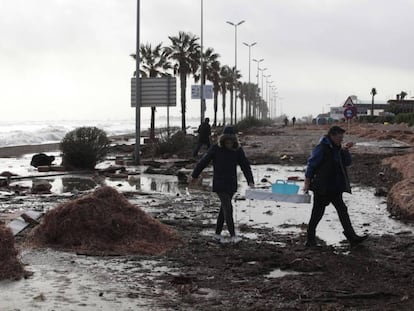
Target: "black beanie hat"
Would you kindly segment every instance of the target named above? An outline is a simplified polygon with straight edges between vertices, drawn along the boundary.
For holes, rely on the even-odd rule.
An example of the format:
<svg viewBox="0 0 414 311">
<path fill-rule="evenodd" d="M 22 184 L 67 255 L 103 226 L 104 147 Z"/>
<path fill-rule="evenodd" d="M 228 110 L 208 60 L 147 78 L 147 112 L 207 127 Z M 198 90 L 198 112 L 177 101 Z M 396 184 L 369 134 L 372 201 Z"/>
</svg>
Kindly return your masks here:
<svg viewBox="0 0 414 311">
<path fill-rule="evenodd" d="M 231 135 L 235 135 L 235 133 L 234 128 L 230 126 L 226 126 L 223 131 L 223 134 Z"/>
</svg>

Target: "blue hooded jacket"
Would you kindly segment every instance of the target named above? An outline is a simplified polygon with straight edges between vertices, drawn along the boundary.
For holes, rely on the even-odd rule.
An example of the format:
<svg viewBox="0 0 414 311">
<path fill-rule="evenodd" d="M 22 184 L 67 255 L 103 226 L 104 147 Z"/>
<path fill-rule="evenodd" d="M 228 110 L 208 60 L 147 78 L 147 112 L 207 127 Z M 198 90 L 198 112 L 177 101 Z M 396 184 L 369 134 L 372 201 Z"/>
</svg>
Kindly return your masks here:
<svg viewBox="0 0 414 311">
<path fill-rule="evenodd" d="M 307 167 L 305 173 L 305 177 L 310 179 L 310 190 L 320 194 L 342 193 L 347 192 L 351 193 L 350 185 L 346 167 L 348 167 L 352 162 L 351 156 L 348 150 L 343 149 L 339 146 L 332 143 L 328 136 L 323 136 L 318 144 L 314 149 L 307 162 Z"/>
</svg>

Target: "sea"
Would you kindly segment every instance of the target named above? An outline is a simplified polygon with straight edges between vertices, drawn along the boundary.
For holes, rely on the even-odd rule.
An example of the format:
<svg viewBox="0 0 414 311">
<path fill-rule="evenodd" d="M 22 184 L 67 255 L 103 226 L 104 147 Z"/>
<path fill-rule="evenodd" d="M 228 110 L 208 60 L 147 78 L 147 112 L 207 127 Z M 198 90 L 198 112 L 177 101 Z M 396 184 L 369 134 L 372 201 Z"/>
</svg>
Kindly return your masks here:
<svg viewBox="0 0 414 311">
<path fill-rule="evenodd" d="M 124 120 L 53 120 L 31 121 L 0 121 L 0 147 L 54 143 L 60 142 L 65 135 L 70 131 L 76 128 L 84 126 L 95 126 L 105 131 L 108 136 L 112 136 L 135 133 L 135 119 L 126 119 Z M 193 118 L 186 121 L 188 129 L 192 130 L 197 126 L 199 122 L 197 118 Z M 169 121 L 170 127 L 180 127 L 181 123 L 180 118 L 174 118 Z M 150 120 L 141 120 L 141 130 L 147 130 L 150 124 Z M 166 127 L 167 123 L 165 119 L 157 119 L 156 127 Z"/>
</svg>

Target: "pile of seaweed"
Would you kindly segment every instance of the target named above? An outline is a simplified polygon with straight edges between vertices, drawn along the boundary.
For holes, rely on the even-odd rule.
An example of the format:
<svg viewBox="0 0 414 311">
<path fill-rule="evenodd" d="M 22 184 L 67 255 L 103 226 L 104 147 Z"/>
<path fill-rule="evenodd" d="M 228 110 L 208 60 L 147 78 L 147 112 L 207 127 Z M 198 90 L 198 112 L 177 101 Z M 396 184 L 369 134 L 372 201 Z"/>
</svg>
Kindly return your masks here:
<svg viewBox="0 0 414 311">
<path fill-rule="evenodd" d="M 9 279 L 19 279 L 23 276 L 27 276 L 27 272 L 24 269 L 22 264 L 17 257 L 18 252 L 15 247 L 15 242 L 14 237 L 12 233 L 9 228 L 5 227 L 4 225 L 0 225 L 0 280 Z"/>
<path fill-rule="evenodd" d="M 68 250 L 95 255 L 121 255 L 134 253 L 145 254 L 162 254 L 179 243 L 179 237 L 175 231 L 150 216 L 137 206 L 133 205 L 121 194 L 113 188 L 106 186 L 97 189 L 91 193 L 60 205 L 46 213 L 42 224 L 36 227 L 32 234 L 32 241 L 36 245 Z"/>
</svg>

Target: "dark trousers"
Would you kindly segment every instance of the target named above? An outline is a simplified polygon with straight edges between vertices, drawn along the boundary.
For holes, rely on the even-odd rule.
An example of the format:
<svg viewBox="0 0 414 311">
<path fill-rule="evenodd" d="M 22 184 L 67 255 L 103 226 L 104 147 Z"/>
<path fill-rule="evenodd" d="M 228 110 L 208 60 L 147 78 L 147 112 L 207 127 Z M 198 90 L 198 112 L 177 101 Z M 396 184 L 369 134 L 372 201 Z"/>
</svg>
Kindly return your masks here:
<svg viewBox="0 0 414 311">
<path fill-rule="evenodd" d="M 197 157 L 199 151 L 203 145 L 206 145 L 208 150 L 209 147 L 210 149 L 210 143 L 209 141 L 207 142 L 198 142 L 198 143 L 195 150 L 194 151 L 193 156 L 196 157 Z"/>
<path fill-rule="evenodd" d="M 332 203 L 337 211 L 340 221 L 344 230 L 344 234 L 348 240 L 355 239 L 356 235 L 351 223 L 348 212 L 347 207 L 343 201 L 342 197 L 342 193 L 323 195 L 314 192 L 314 198 L 312 212 L 310 220 L 308 226 L 308 240 L 315 239 L 316 232 L 316 228 L 318 224 L 322 218 L 324 214 L 326 206 Z"/>
<path fill-rule="evenodd" d="M 227 227 L 227 228 L 231 236 L 235 236 L 235 230 L 233 218 L 233 210 L 232 203 L 231 201 L 234 194 L 233 193 L 217 192 L 217 194 L 221 202 L 221 205 L 219 213 L 217 220 L 216 229 L 216 234 L 221 234 L 223 228 L 224 222 L 225 220 Z"/>
</svg>

